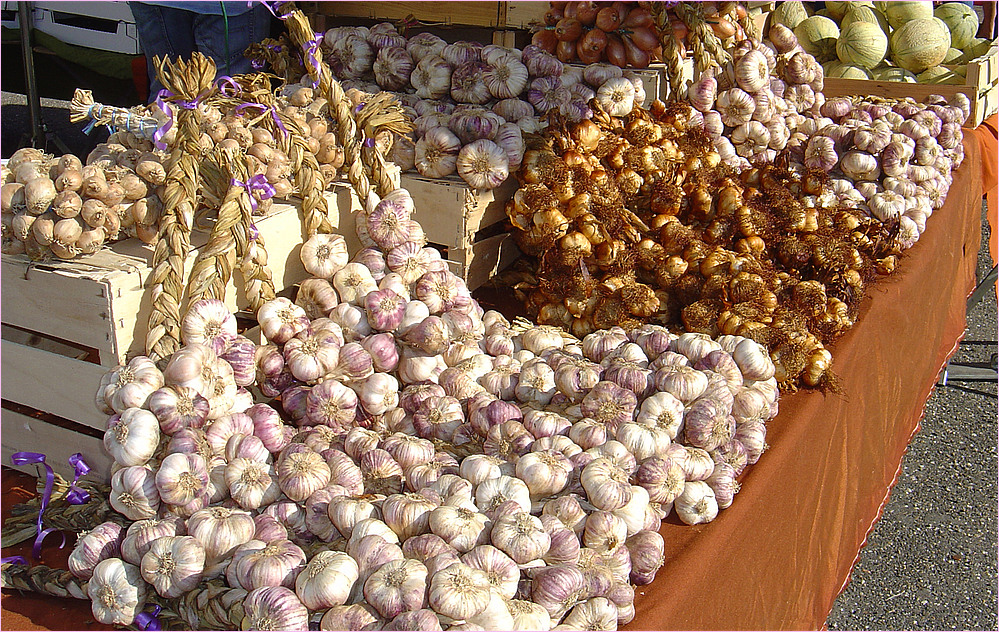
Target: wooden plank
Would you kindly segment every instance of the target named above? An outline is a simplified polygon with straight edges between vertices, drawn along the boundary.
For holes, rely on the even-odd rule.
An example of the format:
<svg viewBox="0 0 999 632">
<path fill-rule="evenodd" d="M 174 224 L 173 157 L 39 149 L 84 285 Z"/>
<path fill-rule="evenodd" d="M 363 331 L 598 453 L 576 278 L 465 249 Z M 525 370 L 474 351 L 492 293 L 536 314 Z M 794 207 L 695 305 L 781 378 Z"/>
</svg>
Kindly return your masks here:
<svg viewBox="0 0 999 632">
<path fill-rule="evenodd" d="M 424 22 L 489 27 L 503 26 L 499 20 L 500 2 L 443 2 L 423 3 L 386 1 L 368 2 L 317 2 L 317 12 L 337 17 L 351 17 L 393 21 L 412 16 L 416 19 Z"/>
<path fill-rule="evenodd" d="M 115 356 L 114 342 L 110 335 L 111 302 L 110 291 L 110 278 L 124 273 L 118 270 L 88 266 L 73 267 L 37 265 L 24 258 L 4 255 L 0 267 L 0 291 L 4 308 L 2 314 L 3 322 L 60 338 L 67 339 L 98 350 L 103 360 Z"/>
<path fill-rule="evenodd" d="M 68 462 L 69 457 L 77 452 L 81 453 L 87 463 L 92 469 L 88 477 L 94 480 L 109 482 L 113 460 L 106 452 L 101 439 L 65 428 L 4 408 L 0 413 L 0 425 L 2 429 L 0 436 L 0 450 L 4 466 L 11 466 L 10 455 L 20 451 L 40 452 L 46 454 L 46 461 L 57 473 L 72 480 L 75 472 Z M 19 470 L 34 475 L 38 473 L 34 464 L 25 466 L 12 466 Z"/>
<path fill-rule="evenodd" d="M 449 254 L 449 259 L 461 262 L 464 269 L 463 275 L 467 286 L 472 290 L 486 284 L 490 278 L 508 267 L 520 256 L 520 252 L 515 243 L 511 233 L 504 233 L 478 241 L 469 250 L 460 250 Z"/>
<path fill-rule="evenodd" d="M 404 172 L 402 176 L 402 186 L 409 191 L 415 202 L 414 219 L 420 222 L 430 242 L 444 245 L 451 249 L 468 249 L 475 240 L 475 234 L 481 229 L 506 218 L 505 205 L 519 186 L 515 178 L 511 177 L 496 189 L 479 191 L 472 189 L 461 178 L 434 179 Z"/>
<path fill-rule="evenodd" d="M 528 28 L 534 23 L 543 23 L 543 18 L 549 7 L 549 3 L 545 1 L 522 1 L 518 2 L 513 2 L 499 3 L 506 5 L 505 20 L 502 24 L 509 28 Z"/>
<path fill-rule="evenodd" d="M 46 412 L 103 431 L 108 417 L 96 410 L 93 397 L 107 368 L 101 366 L 3 339 L 0 361 L 4 378 L 0 384 L 3 399 L 25 406 Z"/>
</svg>

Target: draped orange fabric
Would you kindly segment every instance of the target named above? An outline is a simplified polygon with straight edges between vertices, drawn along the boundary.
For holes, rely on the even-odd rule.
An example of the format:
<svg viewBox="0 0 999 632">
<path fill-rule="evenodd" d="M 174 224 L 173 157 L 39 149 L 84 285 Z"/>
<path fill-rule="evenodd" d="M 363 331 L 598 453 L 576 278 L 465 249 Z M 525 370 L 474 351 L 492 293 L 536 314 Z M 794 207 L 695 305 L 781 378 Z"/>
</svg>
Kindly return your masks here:
<svg viewBox="0 0 999 632">
<path fill-rule="evenodd" d="M 994 263 L 999 263 L 999 231 L 997 227 L 999 223 L 999 139 L 999 114 L 995 114 L 984 121 L 980 127 L 973 129 L 980 145 L 982 157 L 982 192 L 987 198 L 989 223 L 991 228 L 989 247 L 990 254 Z"/>
<path fill-rule="evenodd" d="M 982 152 L 970 133 L 965 141 L 967 157 L 954 182 L 945 205 L 933 215 L 921 240 L 904 255 L 896 274 L 871 286 L 856 326 L 831 347 L 842 393 L 799 392 L 782 396 L 779 415 L 768 424 L 769 451 L 741 477 L 742 488 L 732 505 L 708 525 L 684 526 L 671 516 L 661 530 L 666 542 L 666 562 L 653 584 L 637 589 L 636 617 L 627 630 L 710 629 L 822 629 L 834 600 L 847 582 L 858 554 L 887 499 L 912 435 L 918 430 L 924 407 L 941 369 L 964 333 L 966 297 L 973 286 L 981 235 L 980 213 Z M 94 624 L 88 602 L 3 592 L 1 629 L 111 629 Z M 4 471 L 3 509 L 22 498 L 14 495 L 11 472 Z M 45 562 L 64 568 L 66 552 L 46 543 Z M 30 544 L 3 550 L 3 555 L 30 555 Z"/>
</svg>

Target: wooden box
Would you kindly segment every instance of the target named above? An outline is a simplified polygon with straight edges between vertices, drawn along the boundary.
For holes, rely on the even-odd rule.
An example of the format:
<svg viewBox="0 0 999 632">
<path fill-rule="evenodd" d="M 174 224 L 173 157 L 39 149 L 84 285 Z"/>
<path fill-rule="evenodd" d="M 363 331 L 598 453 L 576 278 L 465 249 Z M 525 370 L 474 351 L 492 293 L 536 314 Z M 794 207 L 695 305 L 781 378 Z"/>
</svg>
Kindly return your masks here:
<svg viewBox="0 0 999 632">
<path fill-rule="evenodd" d="M 308 13 L 333 17 L 344 17 L 361 18 L 384 21 L 396 21 L 411 17 L 421 22 L 448 25 L 458 25 L 510 29 L 527 28 L 533 20 L 540 21 L 549 6 L 547 1 L 507 2 L 390 2 L 366 2 L 340 1 L 302 3 L 302 9 Z"/>
<path fill-rule="evenodd" d="M 100 443 L 107 419 L 94 406 L 94 397 L 102 375 L 125 359 L 143 353 L 151 300 L 145 284 L 151 269 L 152 248 L 134 239 L 119 241 L 95 254 L 74 260 L 34 263 L 22 256 L 2 256 L 2 384 L 2 459 L 7 466 L 11 453 L 24 450 L 47 453 L 54 466 L 65 467 L 68 455 L 81 450 L 95 471 L 109 475 L 110 460 Z M 297 203 L 275 203 L 270 214 L 255 221 L 268 249 L 268 266 L 279 291 L 308 277 L 298 256 L 304 239 Z M 332 223 L 339 228 L 341 216 L 345 219 L 342 230 L 353 252 L 359 248 L 350 211 L 360 208 L 350 188 L 339 184 L 327 195 Z M 246 308 L 237 271 L 227 294 L 227 302 L 233 310 Z M 194 233 L 192 240 L 197 247 L 207 241 L 207 234 Z M 33 472 L 33 465 L 22 469 Z"/>
<path fill-rule="evenodd" d="M 435 179 L 404 172 L 401 179 L 402 187 L 409 191 L 415 202 L 414 219 L 420 222 L 430 243 L 442 250 L 454 273 L 463 277 L 471 290 L 480 287 L 494 274 L 511 264 L 519 253 L 509 234 L 504 228 L 506 219 L 505 205 L 519 186 L 515 177 L 511 177 L 497 189 L 479 191 L 471 188 L 459 178 Z"/>
<path fill-rule="evenodd" d="M 966 93 L 971 103 L 971 113 L 965 125 L 969 127 L 976 127 L 999 109 L 999 50 L 994 43 L 989 52 L 984 56 L 967 64 L 964 85 L 906 83 L 898 82 L 833 78 L 825 77 L 823 92 L 827 98 L 840 96 L 869 95 L 893 98 L 911 97 L 920 102 L 930 95 L 939 95 L 949 99 L 959 93 Z"/>
</svg>

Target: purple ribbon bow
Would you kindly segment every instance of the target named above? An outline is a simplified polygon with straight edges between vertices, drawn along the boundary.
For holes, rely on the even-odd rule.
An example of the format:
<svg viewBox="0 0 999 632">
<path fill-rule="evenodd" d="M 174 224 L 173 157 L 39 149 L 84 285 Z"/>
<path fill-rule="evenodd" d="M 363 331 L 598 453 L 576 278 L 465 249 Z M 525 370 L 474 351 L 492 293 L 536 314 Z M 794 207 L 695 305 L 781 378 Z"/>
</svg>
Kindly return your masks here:
<svg viewBox="0 0 999 632">
<path fill-rule="evenodd" d="M 162 624 L 158 618 L 161 608 L 159 605 L 153 605 L 153 613 L 141 612 L 135 616 L 135 624 L 139 630 L 148 631 L 157 631 L 162 629 Z"/>
<path fill-rule="evenodd" d="M 22 556 L 11 556 L 0 558 L 0 564 L 7 564 L 5 563 L 24 565 L 29 565 L 27 559 Z"/>
<path fill-rule="evenodd" d="M 52 532 L 59 532 L 62 538 L 59 548 L 63 548 L 66 542 L 65 535 L 55 528 L 43 529 L 43 515 L 48 506 L 51 496 L 54 480 L 54 471 L 45 461 L 46 455 L 41 453 L 25 452 L 17 452 L 11 456 L 11 461 L 15 465 L 41 464 L 46 470 L 46 480 L 36 524 L 37 528 L 37 535 L 32 548 L 32 556 L 36 559 L 40 559 L 42 542 Z M 74 504 L 83 504 L 89 501 L 89 494 L 76 485 L 80 476 L 84 475 L 91 470 L 79 452 L 69 458 L 70 464 L 74 466 L 76 476 L 67 495 L 67 502 Z"/>
<path fill-rule="evenodd" d="M 174 114 L 169 102 L 165 101 L 164 99 L 171 96 L 177 96 L 166 89 L 159 91 L 155 100 L 155 104 L 168 116 L 167 122 L 154 133 L 153 140 L 154 146 L 160 150 L 166 150 L 166 144 L 161 140 L 173 126 Z M 179 100 L 174 103 L 184 109 L 195 109 L 207 94 L 201 93 L 193 100 Z"/>
<path fill-rule="evenodd" d="M 230 76 L 224 75 L 218 78 L 216 82 L 219 91 L 223 96 L 234 97 L 242 90 L 241 86 Z"/>
<path fill-rule="evenodd" d="M 275 17 L 283 21 L 288 19 L 291 15 L 291 12 L 279 14 L 277 10 L 278 1 L 274 1 L 260 0 L 259 3 L 271 13 Z M 252 0 L 247 0 L 247 7 L 251 7 L 256 3 Z"/>
<path fill-rule="evenodd" d="M 320 69 L 319 52 L 320 46 L 324 39 L 324 34 L 316 32 L 315 35 L 316 37 L 307 44 L 305 51 L 305 60 L 307 65 L 313 69 L 316 76 L 313 81 L 312 88 L 318 87 L 318 78 L 320 75 Z"/>
<path fill-rule="evenodd" d="M 268 106 L 255 102 L 249 102 L 238 105 L 235 109 L 236 114 L 240 114 L 242 110 L 249 108 L 259 108 L 263 111 L 269 111 L 278 129 L 281 131 L 282 135 L 287 136 L 288 132 L 282 121 L 281 121 L 276 108 L 272 106 Z"/>
<path fill-rule="evenodd" d="M 258 207 L 258 203 L 254 194 L 255 190 L 262 201 L 273 197 L 276 193 L 275 188 L 268 182 L 263 174 L 257 174 L 250 178 L 245 183 L 236 179 L 231 180 L 231 185 L 244 187 L 249 195 L 252 210 L 256 211 Z"/>
</svg>

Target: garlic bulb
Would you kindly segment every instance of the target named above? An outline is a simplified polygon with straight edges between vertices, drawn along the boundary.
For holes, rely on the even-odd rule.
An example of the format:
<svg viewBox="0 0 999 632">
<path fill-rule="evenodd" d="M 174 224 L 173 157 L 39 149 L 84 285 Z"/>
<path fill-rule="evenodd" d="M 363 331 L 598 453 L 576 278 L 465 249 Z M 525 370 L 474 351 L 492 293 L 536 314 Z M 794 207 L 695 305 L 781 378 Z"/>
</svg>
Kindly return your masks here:
<svg viewBox="0 0 999 632">
<path fill-rule="evenodd" d="M 301 249 L 300 257 L 307 272 L 315 277 L 328 280 L 349 262 L 349 254 L 345 239 L 341 235 L 317 233 L 306 240 Z"/>
<path fill-rule="evenodd" d="M 476 61 L 469 61 L 456 64 L 448 58 L 448 50 L 447 47 L 444 51 L 444 58 L 455 67 L 451 75 L 451 86 L 450 95 L 455 102 L 481 105 L 487 103 L 491 97 L 490 91 L 483 79 L 483 75 L 488 69 L 489 65 Z"/>
<path fill-rule="evenodd" d="M 155 480 L 161 501 L 171 505 L 184 506 L 207 494 L 209 479 L 207 464 L 201 455 L 176 453 L 165 457 L 161 463 L 155 475 Z"/>
<path fill-rule="evenodd" d="M 140 569 L 143 579 L 151 585 L 160 596 L 167 598 L 177 598 L 194 589 L 201 580 L 206 560 L 205 549 L 197 539 L 191 536 L 173 536 L 159 539 L 151 543 L 149 550 L 142 557 Z"/>
<path fill-rule="evenodd" d="M 514 57 L 510 55 L 504 55 L 494 62 L 490 62 L 481 79 L 494 99 L 508 99 L 518 97 L 527 86 L 529 73 L 527 67 Z"/>
<path fill-rule="evenodd" d="M 515 501 L 525 512 L 529 512 L 531 508 L 530 490 L 522 480 L 514 477 L 504 475 L 497 478 L 485 480 L 475 488 L 475 505 L 482 512 L 488 515 L 503 503 L 509 501 Z"/>
<path fill-rule="evenodd" d="M 307 609 L 298 598 L 294 592 L 282 586 L 269 586 L 250 591 L 243 602 L 244 615 L 241 624 L 242 629 L 251 630 L 309 630 L 308 620 L 309 614 Z"/>
<path fill-rule="evenodd" d="M 144 356 L 136 356 L 125 365 L 119 366 L 102 376 L 96 401 L 100 410 L 106 414 L 121 413 L 127 409 L 144 407 L 150 395 L 164 384 L 164 376 L 151 360 Z"/>
<path fill-rule="evenodd" d="M 580 475 L 580 481 L 590 502 L 599 509 L 610 511 L 624 507 L 632 498 L 632 487 L 628 481 L 628 474 L 608 458 L 598 458 L 586 465 Z"/>
<path fill-rule="evenodd" d="M 468 619 L 480 613 L 488 606 L 490 599 L 490 585 L 486 573 L 461 563 L 455 563 L 431 576 L 428 598 L 429 606 L 439 614 L 452 619 Z"/>
<path fill-rule="evenodd" d="M 316 553 L 296 579 L 296 593 L 306 607 L 311 610 L 320 610 L 345 604 L 358 577 L 358 563 L 346 553 L 335 551 L 324 550 Z"/>
<path fill-rule="evenodd" d="M 514 599 L 507 602 L 507 606 L 513 618 L 513 625 L 506 629 L 518 631 L 547 630 L 552 627 L 552 623 L 551 616 L 544 607 L 531 601 L 519 600 Z"/>
<path fill-rule="evenodd" d="M 551 538 L 538 518 L 525 512 L 521 512 L 504 516 L 496 520 L 490 533 L 490 539 L 492 544 L 508 555 L 519 564 L 524 564 L 540 558 L 547 552 L 551 544 Z"/>
<path fill-rule="evenodd" d="M 364 583 L 363 592 L 365 600 L 380 614 L 387 618 L 392 618 L 404 612 L 418 610 L 427 604 L 427 567 L 415 559 L 401 559 L 387 562 L 371 574 Z"/>
<path fill-rule="evenodd" d="M 362 305 L 364 299 L 367 294 L 378 289 L 376 283 L 367 267 L 359 263 L 353 262 L 347 264 L 333 275 L 332 282 L 343 302 L 355 305 Z"/>
<path fill-rule="evenodd" d="M 145 466 L 124 467 L 112 475 L 111 484 L 110 503 L 115 510 L 132 520 L 142 520 L 154 518 L 161 504 L 153 470 Z"/>
<path fill-rule="evenodd" d="M 105 448 L 118 464 L 125 466 L 137 466 L 146 463 L 154 454 L 159 444 L 160 436 L 159 420 L 149 411 L 138 408 L 129 408 L 123 410 L 118 421 L 107 430 L 104 435 L 104 444 Z"/>
<path fill-rule="evenodd" d="M 148 408 L 159 420 L 161 430 L 164 434 L 171 435 L 185 427 L 197 428 L 204 427 L 210 408 L 208 400 L 193 388 L 181 386 L 166 386 L 153 391 L 147 401 Z"/>
<path fill-rule="evenodd" d="M 404 47 L 392 46 L 386 46 L 379 50 L 373 65 L 373 69 L 377 84 L 387 90 L 399 90 L 408 85 L 410 80 L 410 76 L 414 66 L 414 62 Z"/>
<path fill-rule="evenodd" d="M 257 313 L 257 318 L 264 336 L 270 341 L 277 344 L 283 344 L 308 327 L 309 320 L 303 309 L 284 297 L 278 297 L 262 305 Z"/>
<path fill-rule="evenodd" d="M 320 455 L 304 444 L 292 444 L 283 450 L 277 462 L 276 470 L 279 488 L 292 500 L 298 502 L 303 502 L 316 491 L 324 487 L 331 481 L 331 469 Z"/>
<path fill-rule="evenodd" d="M 552 450 L 533 451 L 519 458 L 516 464 L 517 477 L 524 481 L 530 490 L 533 498 L 540 498 L 557 494 L 566 486 L 573 468 L 571 462 L 563 455 Z"/>
<path fill-rule="evenodd" d="M 693 525 L 711 522 L 717 515 L 719 508 L 715 498 L 714 492 L 708 484 L 702 481 L 688 481 L 684 486 L 684 491 L 674 500 L 674 508 L 678 516 L 685 524 Z"/>
<path fill-rule="evenodd" d="M 184 344 L 204 344 L 212 348 L 218 354 L 222 354 L 237 336 L 236 321 L 235 317 L 223 301 L 216 299 L 203 299 L 191 304 L 181 324 L 181 336 Z"/>
<path fill-rule="evenodd" d="M 402 540 L 424 533 L 429 529 L 429 518 L 432 511 L 437 507 L 438 503 L 424 495 L 412 493 L 394 494 L 387 497 L 382 504 L 382 511 L 385 522 Z"/>
<path fill-rule="evenodd" d="M 240 457 L 232 459 L 225 467 L 224 474 L 225 483 L 231 496 L 242 508 L 251 510 L 266 506 L 280 498 L 281 491 L 278 486 L 276 473 L 272 465 L 260 461 Z"/>
<path fill-rule="evenodd" d="M 299 547 L 288 540 L 277 540 L 267 543 L 257 540 L 250 540 L 234 550 L 226 575 L 231 585 L 250 590 L 268 586 L 277 586 L 294 587 L 298 576 L 305 566 L 305 554 Z"/>
<path fill-rule="evenodd" d="M 465 553 L 480 545 L 486 544 L 489 540 L 490 525 L 486 515 L 476 512 L 473 505 L 471 509 L 467 507 L 447 505 L 442 505 L 432 510 L 429 514 L 429 527 L 432 532 L 445 540 L 459 552 Z"/>
<path fill-rule="evenodd" d="M 460 140 L 451 131 L 444 127 L 437 127 L 428 131 L 416 144 L 415 163 L 418 172 L 422 175 L 434 178 L 443 178 L 455 172 L 459 152 L 462 148 Z"/>
<path fill-rule="evenodd" d="M 106 559 L 117 557 L 120 553 L 123 532 L 121 526 L 112 522 L 105 522 L 80 537 L 67 562 L 68 568 L 73 575 L 84 580 L 89 580 L 97 564 Z"/>
<path fill-rule="evenodd" d="M 579 601 L 583 595 L 586 584 L 586 578 L 580 568 L 575 565 L 557 565 L 543 568 L 534 575 L 531 582 L 531 600 L 546 609 L 553 622 L 561 619 L 563 615 Z"/>
<path fill-rule="evenodd" d="M 416 90 L 416 95 L 425 99 L 441 99 L 450 93 L 452 68 L 443 58 L 436 54 L 430 54 L 421 58 L 412 72 L 410 78 L 411 84 Z"/>
<path fill-rule="evenodd" d="M 223 507 L 212 507 L 197 511 L 187 521 L 188 534 L 198 539 L 205 548 L 207 563 L 210 566 L 229 557 L 238 546 L 251 540 L 256 529 L 253 518 L 249 512 Z"/>
<path fill-rule="evenodd" d="M 109 558 L 99 563 L 95 568 L 87 587 L 95 619 L 106 625 L 114 624 L 124 626 L 130 625 L 145 605 L 146 595 L 146 585 L 141 576 L 139 568 L 134 565 L 126 563 L 117 558 Z"/>
<path fill-rule="evenodd" d="M 485 139 L 479 139 L 463 147 L 460 151 L 456 160 L 456 168 L 459 175 L 472 187 L 476 189 L 494 189 L 504 182 L 509 174 L 510 162 L 505 151 L 493 141 Z"/>
<path fill-rule="evenodd" d="M 635 86 L 629 79 L 621 76 L 614 78 L 610 78 L 603 82 L 597 90 L 596 98 L 601 107 L 611 116 L 624 117 L 630 114 L 635 105 Z"/>
</svg>

